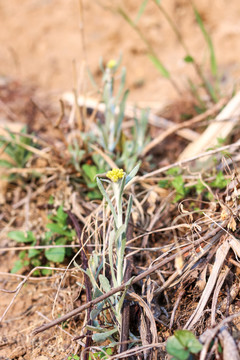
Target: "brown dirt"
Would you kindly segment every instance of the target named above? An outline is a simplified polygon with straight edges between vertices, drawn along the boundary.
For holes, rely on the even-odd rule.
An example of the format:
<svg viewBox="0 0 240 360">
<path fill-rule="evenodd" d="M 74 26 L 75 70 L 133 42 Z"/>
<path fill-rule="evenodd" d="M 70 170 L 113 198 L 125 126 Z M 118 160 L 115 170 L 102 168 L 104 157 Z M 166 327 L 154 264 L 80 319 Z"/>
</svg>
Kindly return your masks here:
<svg viewBox="0 0 240 360">
<path fill-rule="evenodd" d="M 68 1 L 60 0 L 23 0 L 20 7 L 18 0 L 0 2 L 0 17 L 1 21 L 0 42 L 0 48 L 1 74 L 27 81 L 40 85 L 43 89 L 59 91 L 72 89 L 74 83 L 73 60 L 81 65 L 83 61 L 80 28 L 80 17 L 79 4 L 77 0 Z M 163 79 L 149 61 L 146 55 L 146 48 L 135 33 L 123 19 L 100 7 L 96 2 L 83 0 L 84 16 L 84 32 L 86 47 L 87 62 L 94 75 L 99 75 L 99 60 L 101 55 L 106 62 L 111 58 L 118 57 L 121 51 L 123 55 L 123 65 L 127 65 L 128 75 L 128 85 L 132 88 L 131 99 L 139 101 L 157 101 L 161 103 L 176 97 L 176 93 L 167 80 Z M 206 27 L 212 37 L 224 85 L 232 86 L 238 79 L 240 72 L 239 62 L 240 58 L 240 32 L 238 24 L 240 13 L 240 5 L 239 1 L 214 0 L 210 3 L 206 0 L 197 3 L 198 10 L 205 22 Z M 182 88 L 187 87 L 187 76 L 195 76 L 191 66 L 183 61 L 184 53 L 175 36 L 167 23 L 151 0 L 149 2 L 144 14 L 140 20 L 139 26 L 150 41 L 158 54 Z M 164 6 L 175 20 L 188 46 L 198 61 L 209 69 L 208 56 L 206 44 L 194 18 L 193 12 L 189 1 L 183 0 L 175 0 L 170 2 L 163 2 Z M 134 19 L 141 2 L 132 0 L 119 2 Z M 100 1 L 106 5 L 117 2 Z"/>
</svg>

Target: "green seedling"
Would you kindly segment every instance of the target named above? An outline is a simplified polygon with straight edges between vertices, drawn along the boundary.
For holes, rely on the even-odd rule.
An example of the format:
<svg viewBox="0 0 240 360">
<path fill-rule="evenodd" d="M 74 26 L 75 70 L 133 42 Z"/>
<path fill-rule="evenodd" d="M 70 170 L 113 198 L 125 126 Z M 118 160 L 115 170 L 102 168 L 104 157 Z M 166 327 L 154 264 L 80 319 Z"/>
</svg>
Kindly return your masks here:
<svg viewBox="0 0 240 360">
<path fill-rule="evenodd" d="M 16 167 L 20 168 L 24 168 L 31 157 L 33 153 L 30 149 L 30 147 L 36 147 L 36 145 L 33 141 L 32 138 L 27 136 L 27 131 L 25 126 L 21 131 L 19 136 L 7 129 L 5 130 L 8 132 L 9 138 L 5 136 L 0 136 L 0 151 L 4 151 L 10 158 L 10 160 L 0 159 L 0 167 L 11 168 Z"/>
<path fill-rule="evenodd" d="M 87 186 L 91 191 L 88 192 L 87 195 L 90 200 L 98 199 L 102 199 L 102 196 L 99 190 L 98 189 L 96 182 L 96 178 L 97 174 L 104 172 L 95 165 L 85 164 L 82 167 L 82 174 L 84 179 Z"/>
<path fill-rule="evenodd" d="M 78 143 L 75 139 L 71 145 L 69 145 L 68 149 L 71 156 L 71 158 L 70 162 L 75 168 L 78 172 L 81 172 L 81 169 L 80 164 L 82 160 L 85 153 L 85 151 L 81 149 L 80 148 Z"/>
<path fill-rule="evenodd" d="M 67 249 L 63 247 L 52 248 L 46 249 L 44 251 L 36 249 L 31 249 L 27 251 L 21 251 L 19 255 L 19 259 L 15 263 L 13 269 L 11 270 L 12 274 L 17 272 L 26 266 L 31 266 L 33 267 L 46 265 L 50 264 L 48 262 L 58 263 L 62 263 L 66 256 L 71 256 L 71 249 Z M 65 245 L 73 240 L 76 236 L 76 231 L 68 227 L 67 221 L 68 215 L 64 211 L 62 206 L 60 206 L 57 211 L 56 215 L 50 215 L 49 218 L 51 221 L 46 226 L 49 231 L 45 232 L 40 242 L 41 245 Z M 16 242 L 30 245 L 33 247 L 37 244 L 37 240 L 32 231 L 12 231 L 8 233 L 8 237 Z M 50 271 L 46 269 L 41 270 L 42 275 L 47 275 Z M 39 274 L 39 272 L 36 272 L 35 275 Z"/>
<path fill-rule="evenodd" d="M 113 354 L 113 350 L 112 348 L 108 348 L 104 347 L 103 346 L 102 351 L 96 352 L 89 355 L 89 360 L 100 360 L 107 359 Z"/>
<path fill-rule="evenodd" d="M 79 356 L 75 354 L 76 355 L 73 354 L 69 356 L 68 359 L 69 360 L 80 360 L 80 357 Z"/>
<path fill-rule="evenodd" d="M 185 186 L 188 184 L 184 180 L 183 176 L 181 174 L 181 168 L 176 167 L 166 171 L 167 175 L 173 176 L 173 180 L 160 180 L 158 184 L 162 188 L 170 188 L 168 189 L 174 188 L 176 192 L 175 196 L 173 200 L 174 203 L 186 198 L 190 192 L 194 192 L 198 195 L 201 195 L 210 201 L 213 200 L 213 196 L 211 192 L 209 192 L 205 185 L 199 178 L 195 185 L 189 186 Z M 225 179 L 224 175 L 222 171 L 218 171 L 216 175 L 214 180 L 209 183 L 209 186 L 213 189 L 225 189 L 230 180 Z"/>
<path fill-rule="evenodd" d="M 167 340 L 166 349 L 168 354 L 172 356 L 171 360 L 189 360 L 193 359 L 191 354 L 196 354 L 200 352 L 203 346 L 202 345 L 196 338 L 193 333 L 187 330 L 178 330 Z"/>
</svg>

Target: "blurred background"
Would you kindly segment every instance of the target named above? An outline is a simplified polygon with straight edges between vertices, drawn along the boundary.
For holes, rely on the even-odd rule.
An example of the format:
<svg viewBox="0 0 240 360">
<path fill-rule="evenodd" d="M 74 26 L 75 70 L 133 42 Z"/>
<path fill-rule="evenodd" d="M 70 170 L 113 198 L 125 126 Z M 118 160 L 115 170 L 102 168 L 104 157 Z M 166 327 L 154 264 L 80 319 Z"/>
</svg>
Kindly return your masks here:
<svg viewBox="0 0 240 360">
<path fill-rule="evenodd" d="M 94 1 L 84 0 L 20 0 L 0 0 L 0 75 L 10 77 L 39 86 L 43 89 L 62 92 L 73 88 L 75 79 L 73 62 L 77 62 L 81 77 L 81 67 L 85 59 L 93 75 L 100 83 L 101 75 L 99 68 L 99 58 L 103 57 L 103 63 L 107 63 L 111 58 L 118 58 L 122 53 L 122 63 L 127 69 L 127 84 L 132 90 L 129 99 L 134 100 L 151 102 L 172 99 L 178 95 L 171 83 L 160 74 L 158 70 L 147 57 L 148 49 L 136 30 L 124 19 L 119 10 L 123 10 L 145 37 L 154 51 L 168 70 L 172 77 L 183 93 L 188 89 L 188 78 L 195 79 L 196 74 L 192 66 L 184 60 L 185 53 L 176 35 L 153 0 Z M 238 82 L 240 71 L 239 61 L 240 57 L 240 2 L 236 0 L 214 0 L 210 2 L 206 0 L 199 0 L 195 4 L 213 44 L 222 88 L 229 89 Z M 191 2 L 187 0 L 162 0 L 161 4 L 175 23 L 192 54 L 204 70 L 206 77 L 211 78 L 208 50 L 207 44 L 196 20 Z M 91 83 L 86 81 L 86 90 L 91 89 Z"/>
</svg>

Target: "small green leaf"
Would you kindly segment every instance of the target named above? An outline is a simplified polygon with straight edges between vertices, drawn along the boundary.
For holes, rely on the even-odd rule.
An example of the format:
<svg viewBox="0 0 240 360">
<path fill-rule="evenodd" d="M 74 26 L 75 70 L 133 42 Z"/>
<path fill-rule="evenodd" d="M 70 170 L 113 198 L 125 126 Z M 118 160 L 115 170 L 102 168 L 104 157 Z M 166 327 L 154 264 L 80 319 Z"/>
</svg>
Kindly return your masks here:
<svg viewBox="0 0 240 360">
<path fill-rule="evenodd" d="M 203 191 L 207 189 L 206 188 L 204 184 L 199 180 L 201 179 L 198 179 L 197 185 L 195 187 L 198 195 L 202 194 Z"/>
<path fill-rule="evenodd" d="M 112 214 L 114 218 L 115 224 L 117 224 L 117 217 L 116 212 L 111 201 L 102 184 L 101 180 L 97 177 L 97 184 L 102 194 L 105 198 L 111 210 Z"/>
<path fill-rule="evenodd" d="M 8 237 L 13 240 L 17 242 L 30 243 L 36 240 L 32 232 L 30 231 L 25 232 L 21 231 L 12 231 L 8 233 Z"/>
<path fill-rule="evenodd" d="M 48 260 L 56 263 L 60 263 L 64 261 L 65 255 L 65 248 L 50 248 L 45 250 L 45 255 Z"/>
<path fill-rule="evenodd" d="M 14 166 L 14 164 L 13 164 L 8 161 L 4 159 L 0 159 L 0 167 L 9 168 L 15 167 Z"/>
<path fill-rule="evenodd" d="M 20 251 L 19 254 L 19 259 L 23 260 L 25 258 L 26 254 L 26 250 L 22 250 L 24 251 Z"/>
<path fill-rule="evenodd" d="M 179 167 L 174 167 L 170 169 L 165 172 L 169 175 L 173 175 L 174 176 L 179 174 L 181 170 Z"/>
<path fill-rule="evenodd" d="M 46 224 L 46 228 L 50 229 L 52 232 L 60 235 L 64 235 L 66 234 L 66 230 L 63 228 L 62 224 L 51 223 L 47 223 L 49 224 Z"/>
<path fill-rule="evenodd" d="M 104 305 L 104 301 L 102 302 L 99 304 L 98 304 L 96 308 L 92 310 L 90 314 L 90 318 L 91 320 L 95 320 L 96 318 L 100 313 L 101 312 Z"/>
<path fill-rule="evenodd" d="M 185 62 L 188 63 L 193 63 L 194 61 L 193 57 L 189 55 L 187 55 L 184 59 Z"/>
<path fill-rule="evenodd" d="M 158 184 L 160 188 L 164 188 L 164 189 L 168 187 L 169 183 L 169 181 L 167 180 L 160 180 L 158 183 Z"/>
<path fill-rule="evenodd" d="M 139 170 L 139 169 L 141 165 L 141 161 L 140 160 L 137 164 L 126 177 L 126 179 L 125 184 L 126 184 L 132 180 Z"/>
<path fill-rule="evenodd" d="M 41 271 L 42 275 L 47 276 L 47 275 L 51 275 L 52 274 L 52 270 L 48 269 L 41 269 Z"/>
<path fill-rule="evenodd" d="M 11 273 L 16 273 L 24 267 L 23 262 L 21 260 L 17 260 L 14 264 L 13 268 L 11 269 Z"/>
<path fill-rule="evenodd" d="M 178 198 L 180 195 L 180 198 L 185 196 L 187 192 L 187 190 L 186 190 L 183 178 L 181 175 L 177 175 L 179 176 L 176 176 L 172 182 L 172 184 L 175 189 L 177 193 Z"/>
<path fill-rule="evenodd" d="M 105 292 L 109 292 L 111 290 L 111 286 L 108 279 L 103 275 L 101 273 L 99 276 L 99 280 L 102 287 Z"/>
<path fill-rule="evenodd" d="M 184 347 L 175 336 L 171 336 L 167 341 L 166 348 L 168 354 L 176 357 L 177 359 L 182 360 L 187 360 L 190 354 L 190 352 L 184 348 Z"/>
<path fill-rule="evenodd" d="M 105 332 L 93 334 L 92 338 L 93 340 L 94 341 L 98 343 L 98 342 L 102 342 L 106 340 L 112 335 L 118 331 L 117 329 L 113 329 Z"/>
<path fill-rule="evenodd" d="M 185 330 L 179 330 L 175 331 L 174 335 L 182 345 L 186 348 L 192 353 L 196 353 L 200 352 L 202 348 L 202 344 L 197 340 L 195 336 L 191 331 Z"/>
<path fill-rule="evenodd" d="M 97 167 L 94 165 L 84 164 L 82 167 L 82 169 L 87 177 L 89 178 L 92 183 L 94 183 L 95 179 L 96 174 L 97 176 L 98 171 Z"/>
<path fill-rule="evenodd" d="M 219 171 L 216 176 L 215 180 L 212 183 L 211 181 L 211 186 L 215 188 L 224 189 L 227 185 L 228 181 L 225 178 L 222 172 L 223 171 Z"/>
<path fill-rule="evenodd" d="M 64 212 L 63 207 L 64 206 L 60 206 L 57 211 L 57 219 L 58 219 L 60 223 L 65 224 L 68 217 L 68 214 Z"/>
<path fill-rule="evenodd" d="M 148 0 L 143 0 L 141 4 L 135 20 L 135 24 L 137 24 L 141 17 L 145 9 L 148 2 Z"/>
<path fill-rule="evenodd" d="M 31 258 L 32 258 L 40 254 L 41 251 L 37 249 L 30 249 L 28 252 L 28 257 Z"/>
</svg>

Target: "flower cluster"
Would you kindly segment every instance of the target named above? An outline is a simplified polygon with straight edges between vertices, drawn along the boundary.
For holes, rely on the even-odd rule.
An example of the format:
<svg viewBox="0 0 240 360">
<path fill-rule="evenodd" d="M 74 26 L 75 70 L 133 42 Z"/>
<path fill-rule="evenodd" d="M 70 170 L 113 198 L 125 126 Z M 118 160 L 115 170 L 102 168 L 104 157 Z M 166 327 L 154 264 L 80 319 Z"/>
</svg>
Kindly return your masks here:
<svg viewBox="0 0 240 360">
<path fill-rule="evenodd" d="M 114 69 L 115 68 L 117 64 L 116 60 L 112 59 L 107 63 L 107 68 L 112 69 Z"/>
<path fill-rule="evenodd" d="M 120 179 L 123 178 L 124 174 L 124 173 L 123 169 L 113 168 L 112 170 L 107 172 L 106 177 L 107 177 L 114 182 L 116 182 Z"/>
</svg>

